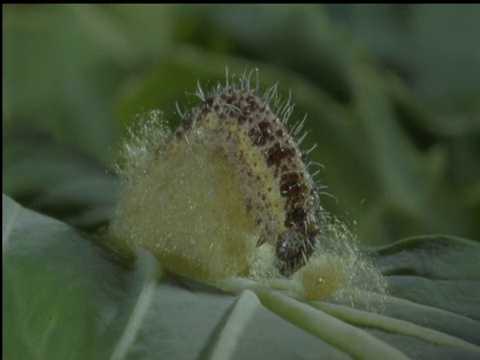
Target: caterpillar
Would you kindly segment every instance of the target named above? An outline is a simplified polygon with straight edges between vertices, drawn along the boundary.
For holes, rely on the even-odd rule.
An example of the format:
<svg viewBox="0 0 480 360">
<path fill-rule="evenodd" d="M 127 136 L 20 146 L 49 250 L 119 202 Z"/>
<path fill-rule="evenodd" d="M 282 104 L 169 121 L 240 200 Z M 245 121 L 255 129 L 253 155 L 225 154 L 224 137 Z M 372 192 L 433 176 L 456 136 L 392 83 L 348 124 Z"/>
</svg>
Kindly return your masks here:
<svg viewBox="0 0 480 360">
<path fill-rule="evenodd" d="M 246 194 L 245 208 L 254 215 L 256 225 L 262 228 L 257 247 L 269 242 L 274 245 L 278 268 L 282 275 L 289 276 L 305 265 L 315 250 L 320 231 L 319 220 L 319 199 L 315 184 L 307 169 L 305 157 L 286 128 L 286 121 L 291 107 L 284 106 L 283 114 L 285 118 L 281 119 L 268 104 L 268 97 L 263 99 L 250 89 L 232 89 L 227 86 L 207 98 L 200 92 L 203 102 L 193 113 L 184 117 L 171 142 L 170 148 L 172 152 L 183 143 L 191 141 L 214 141 L 228 163 L 232 164 L 236 175 Z M 302 124 L 294 130 L 299 131 Z"/>
</svg>

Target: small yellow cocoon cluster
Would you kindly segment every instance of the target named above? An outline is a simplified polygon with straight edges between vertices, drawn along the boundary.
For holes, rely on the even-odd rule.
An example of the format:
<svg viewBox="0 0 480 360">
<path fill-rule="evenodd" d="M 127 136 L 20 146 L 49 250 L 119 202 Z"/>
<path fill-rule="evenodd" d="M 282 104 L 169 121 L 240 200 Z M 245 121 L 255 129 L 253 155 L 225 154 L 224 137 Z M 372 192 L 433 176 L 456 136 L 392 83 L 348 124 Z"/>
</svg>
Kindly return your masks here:
<svg viewBox="0 0 480 360">
<path fill-rule="evenodd" d="M 308 266 L 301 270 L 299 276 L 305 293 L 305 297 L 309 300 L 323 300 L 327 299 L 339 289 L 345 286 L 347 280 L 346 277 L 346 272 L 341 258 L 333 257 L 329 255 L 325 256 L 321 256 L 321 255 L 312 259 Z"/>
<path fill-rule="evenodd" d="M 325 213 L 320 206 L 316 186 L 304 163 L 305 154 L 300 151 L 298 146 L 302 139 L 295 141 L 286 128 L 286 121 L 293 108 L 288 102 L 280 104 L 274 87 L 260 96 L 258 87 L 251 90 L 249 78 L 243 77 L 240 83 L 219 87 L 206 97 L 200 87 L 196 94 L 203 100 L 201 105 L 184 115 L 180 126 L 172 135 L 158 110 L 140 116 L 137 126 L 123 144 L 121 162 L 118 168 L 122 183 L 115 217 L 112 222 L 109 233 L 115 247 L 122 252 L 131 253 L 138 247 L 147 249 L 158 258 L 165 269 L 206 283 L 215 284 L 229 277 L 244 276 L 256 279 L 279 277 L 291 277 L 292 288 L 304 287 L 300 296 L 310 299 L 325 299 L 347 284 L 347 268 L 341 266 L 352 259 L 337 261 L 341 256 L 317 256 Z M 293 127 L 292 132 L 297 135 L 304 122 Z"/>
</svg>

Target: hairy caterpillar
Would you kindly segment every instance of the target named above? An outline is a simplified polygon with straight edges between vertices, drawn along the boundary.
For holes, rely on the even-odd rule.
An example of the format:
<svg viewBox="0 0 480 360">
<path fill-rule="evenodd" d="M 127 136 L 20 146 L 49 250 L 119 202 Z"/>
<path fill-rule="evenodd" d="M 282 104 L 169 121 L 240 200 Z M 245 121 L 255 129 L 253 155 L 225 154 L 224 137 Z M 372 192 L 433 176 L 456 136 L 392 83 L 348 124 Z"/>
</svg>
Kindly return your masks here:
<svg viewBox="0 0 480 360">
<path fill-rule="evenodd" d="M 292 274 L 306 263 L 313 252 L 319 231 L 318 218 L 318 198 L 313 180 L 307 170 L 301 153 L 292 137 L 288 134 L 283 121 L 274 112 L 266 102 L 251 91 L 241 90 L 233 90 L 227 88 L 207 98 L 194 114 L 184 119 L 176 132 L 172 145 L 173 150 L 181 142 L 188 141 L 193 132 L 202 140 L 215 137 L 220 149 L 224 152 L 226 161 L 236 165 L 236 173 L 241 183 L 245 184 L 247 196 L 244 204 L 254 215 L 256 224 L 263 228 L 257 246 L 267 243 L 274 243 L 281 274 L 288 276 Z"/>
</svg>

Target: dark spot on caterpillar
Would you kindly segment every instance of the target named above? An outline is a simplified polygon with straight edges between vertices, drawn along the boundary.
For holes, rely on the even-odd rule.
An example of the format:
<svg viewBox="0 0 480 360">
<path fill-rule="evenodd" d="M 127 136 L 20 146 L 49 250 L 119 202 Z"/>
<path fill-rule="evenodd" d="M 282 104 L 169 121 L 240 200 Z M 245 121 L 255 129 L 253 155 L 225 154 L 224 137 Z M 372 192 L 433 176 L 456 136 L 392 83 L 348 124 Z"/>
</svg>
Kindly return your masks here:
<svg viewBox="0 0 480 360">
<path fill-rule="evenodd" d="M 297 208 L 290 209 L 287 214 L 285 221 L 285 226 L 290 227 L 296 227 L 303 228 L 304 225 L 306 221 L 307 214 L 306 210 L 301 207 L 295 207 Z"/>
<path fill-rule="evenodd" d="M 280 188 L 281 190 L 281 194 L 283 197 L 294 198 L 298 198 L 302 191 L 304 191 L 304 187 L 298 180 L 295 176 L 291 176 L 294 178 L 284 183 L 283 182 Z"/>
<path fill-rule="evenodd" d="M 249 130 L 248 135 L 252 141 L 254 146 L 261 146 L 265 145 L 267 139 L 266 138 L 261 132 L 256 131 L 256 130 L 257 129 L 253 128 Z"/>
<path fill-rule="evenodd" d="M 277 168 L 281 165 L 281 162 L 285 159 L 293 156 L 294 154 L 294 150 L 283 147 L 277 142 L 274 146 L 269 148 L 267 152 L 267 165 L 269 166 L 273 166 Z"/>
</svg>

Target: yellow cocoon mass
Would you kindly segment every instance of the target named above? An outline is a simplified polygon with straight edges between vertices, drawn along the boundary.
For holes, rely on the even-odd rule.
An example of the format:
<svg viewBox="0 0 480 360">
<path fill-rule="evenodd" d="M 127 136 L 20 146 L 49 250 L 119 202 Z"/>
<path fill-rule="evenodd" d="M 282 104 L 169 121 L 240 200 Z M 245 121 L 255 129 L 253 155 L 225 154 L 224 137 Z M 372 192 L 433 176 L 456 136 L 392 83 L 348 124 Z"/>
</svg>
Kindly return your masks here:
<svg viewBox="0 0 480 360">
<path fill-rule="evenodd" d="M 256 227 L 252 213 L 248 211 L 243 186 L 238 181 L 221 148 L 208 141 L 189 139 L 192 141 L 180 143 L 151 162 L 144 175 L 130 184 L 126 184 L 118 205 L 116 218 L 110 229 L 119 246 L 128 249 L 141 247 L 150 251 L 157 256 L 163 266 L 172 271 L 195 279 L 210 282 L 216 279 L 229 277 L 246 270 L 255 250 L 260 234 L 260 229 Z"/>
</svg>

